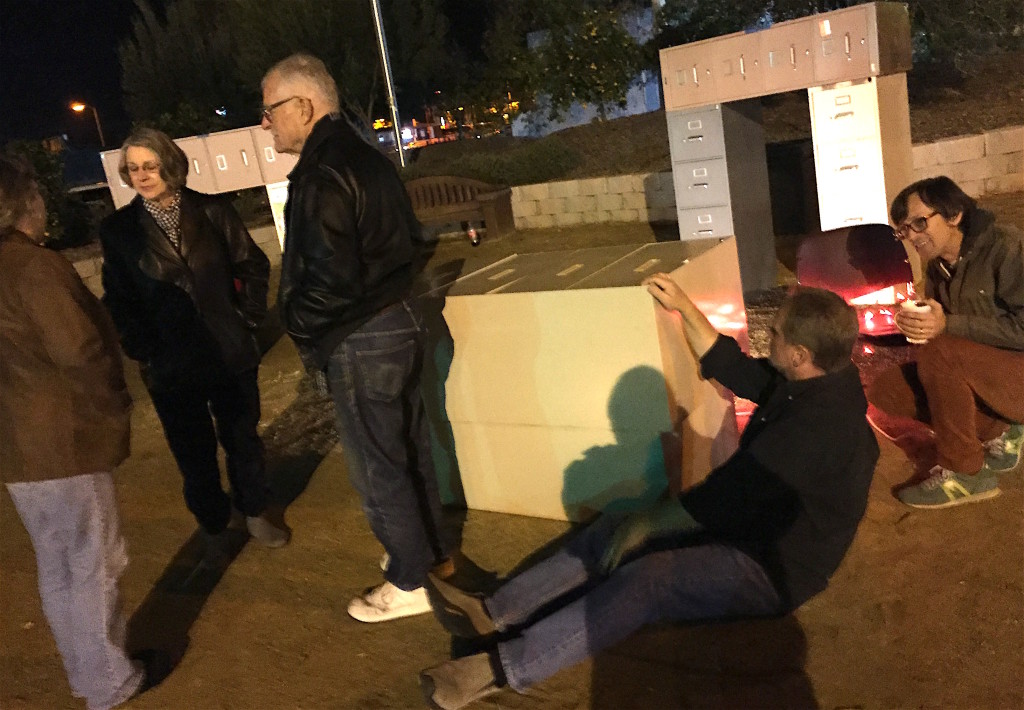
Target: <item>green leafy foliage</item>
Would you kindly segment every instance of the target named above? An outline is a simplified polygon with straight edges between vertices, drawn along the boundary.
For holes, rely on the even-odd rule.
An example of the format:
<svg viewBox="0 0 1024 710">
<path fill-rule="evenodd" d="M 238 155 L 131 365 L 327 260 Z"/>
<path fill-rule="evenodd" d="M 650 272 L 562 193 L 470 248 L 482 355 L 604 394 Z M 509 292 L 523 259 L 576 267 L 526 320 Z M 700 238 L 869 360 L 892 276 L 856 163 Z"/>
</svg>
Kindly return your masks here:
<svg viewBox="0 0 1024 710">
<path fill-rule="evenodd" d="M 61 248 L 75 246 L 86 243 L 91 237 L 91 228 L 88 209 L 77 196 L 68 194 L 63 176 L 64 164 L 62 154 L 48 149 L 41 142 L 21 141 L 14 141 L 5 146 L 5 150 L 11 154 L 20 156 L 31 164 L 35 173 L 36 182 L 45 201 L 47 210 L 47 232 L 46 245 L 55 248 Z"/>
</svg>

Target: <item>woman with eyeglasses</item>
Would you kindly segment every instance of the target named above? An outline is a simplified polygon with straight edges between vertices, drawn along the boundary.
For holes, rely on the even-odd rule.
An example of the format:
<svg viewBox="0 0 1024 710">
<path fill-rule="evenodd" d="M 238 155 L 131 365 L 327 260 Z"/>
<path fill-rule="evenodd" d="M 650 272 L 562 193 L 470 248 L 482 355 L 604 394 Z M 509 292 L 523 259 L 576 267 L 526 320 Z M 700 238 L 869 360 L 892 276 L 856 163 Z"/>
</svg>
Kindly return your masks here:
<svg viewBox="0 0 1024 710">
<path fill-rule="evenodd" d="M 233 506 L 245 516 L 248 532 L 268 548 L 287 544 L 288 532 L 270 521 L 266 514 L 268 494 L 263 445 L 256 431 L 261 412 L 256 373 L 261 356 L 254 333 L 266 314 L 269 261 L 252 239 L 235 209 L 225 200 L 195 192 L 185 186 L 189 163 L 183 151 L 163 132 L 142 127 L 129 136 L 121 148 L 119 173 L 138 194 L 133 201 L 103 221 L 100 231 L 104 260 L 102 272 L 104 300 L 119 331 L 125 355 L 140 362 L 140 371 L 184 481 L 184 500 L 207 537 L 207 562 L 222 563 Z M 223 491 L 217 457 L 217 439 L 224 448 L 231 496 Z"/>
<path fill-rule="evenodd" d="M 896 324 L 910 342 L 918 342 L 915 361 L 882 373 L 869 389 L 869 418 L 879 431 L 893 439 L 900 417 L 910 417 L 929 424 L 934 433 L 936 461 L 925 480 L 902 488 L 896 495 L 906 504 L 921 508 L 943 508 L 998 496 L 998 474 L 1018 467 L 1024 434 L 1024 234 L 1012 227 L 997 225 L 993 214 L 982 209 L 947 176 L 919 180 L 902 191 L 893 201 L 890 212 L 897 238 L 911 243 L 925 267 L 925 297 L 896 316 Z"/>
</svg>

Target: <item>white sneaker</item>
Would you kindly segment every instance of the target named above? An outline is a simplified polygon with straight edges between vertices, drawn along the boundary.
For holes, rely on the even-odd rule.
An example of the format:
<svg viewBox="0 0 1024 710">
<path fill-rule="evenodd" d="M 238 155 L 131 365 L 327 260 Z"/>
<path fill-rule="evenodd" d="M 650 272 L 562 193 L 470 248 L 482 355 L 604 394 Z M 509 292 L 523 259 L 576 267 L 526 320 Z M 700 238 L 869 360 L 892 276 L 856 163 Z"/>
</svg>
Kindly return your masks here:
<svg viewBox="0 0 1024 710">
<path fill-rule="evenodd" d="M 359 621 L 369 623 L 381 622 L 430 612 L 431 608 L 425 588 L 420 587 L 411 591 L 403 590 L 386 581 L 354 599 L 348 605 L 347 610 L 350 616 Z"/>
</svg>

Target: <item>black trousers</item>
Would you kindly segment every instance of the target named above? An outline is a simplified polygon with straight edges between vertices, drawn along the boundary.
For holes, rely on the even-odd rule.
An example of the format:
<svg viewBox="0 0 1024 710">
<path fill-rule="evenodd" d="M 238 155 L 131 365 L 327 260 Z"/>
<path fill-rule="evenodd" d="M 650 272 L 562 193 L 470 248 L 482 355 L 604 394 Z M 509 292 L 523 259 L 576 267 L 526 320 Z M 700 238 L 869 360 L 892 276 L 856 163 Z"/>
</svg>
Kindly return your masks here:
<svg viewBox="0 0 1024 710">
<path fill-rule="evenodd" d="M 265 510 L 268 496 L 263 443 L 256 432 L 260 416 L 260 403 L 256 367 L 241 373 L 199 379 L 189 386 L 170 389 L 150 388 L 150 395 L 170 448 L 183 477 L 185 504 L 205 531 L 214 534 L 223 531 L 229 523 L 232 503 L 245 516 L 258 516 Z M 217 440 L 224 447 L 231 497 L 222 488 L 217 456 Z"/>
</svg>

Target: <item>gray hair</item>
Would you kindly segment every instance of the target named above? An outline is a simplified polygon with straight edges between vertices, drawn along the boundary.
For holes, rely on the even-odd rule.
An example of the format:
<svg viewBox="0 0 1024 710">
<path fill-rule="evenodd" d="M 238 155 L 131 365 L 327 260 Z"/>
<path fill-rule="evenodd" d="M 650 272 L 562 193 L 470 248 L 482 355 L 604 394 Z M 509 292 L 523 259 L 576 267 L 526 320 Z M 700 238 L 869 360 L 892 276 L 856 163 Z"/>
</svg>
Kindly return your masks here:
<svg viewBox="0 0 1024 710">
<path fill-rule="evenodd" d="M 127 185 L 132 185 L 128 171 L 126 154 L 129 147 L 141 147 L 149 150 L 157 156 L 160 164 L 160 176 L 172 192 L 176 191 L 186 184 L 189 165 L 188 158 L 179 146 L 165 133 L 156 129 L 143 127 L 135 129 L 124 142 L 121 148 L 118 172 Z"/>
<path fill-rule="evenodd" d="M 325 113 L 338 113 L 339 103 L 337 85 L 323 61 L 309 53 L 296 53 L 276 63 L 265 74 L 261 85 L 265 87 L 269 77 L 276 76 L 281 82 L 293 87 L 297 86 L 312 93 L 323 101 Z"/>
</svg>

